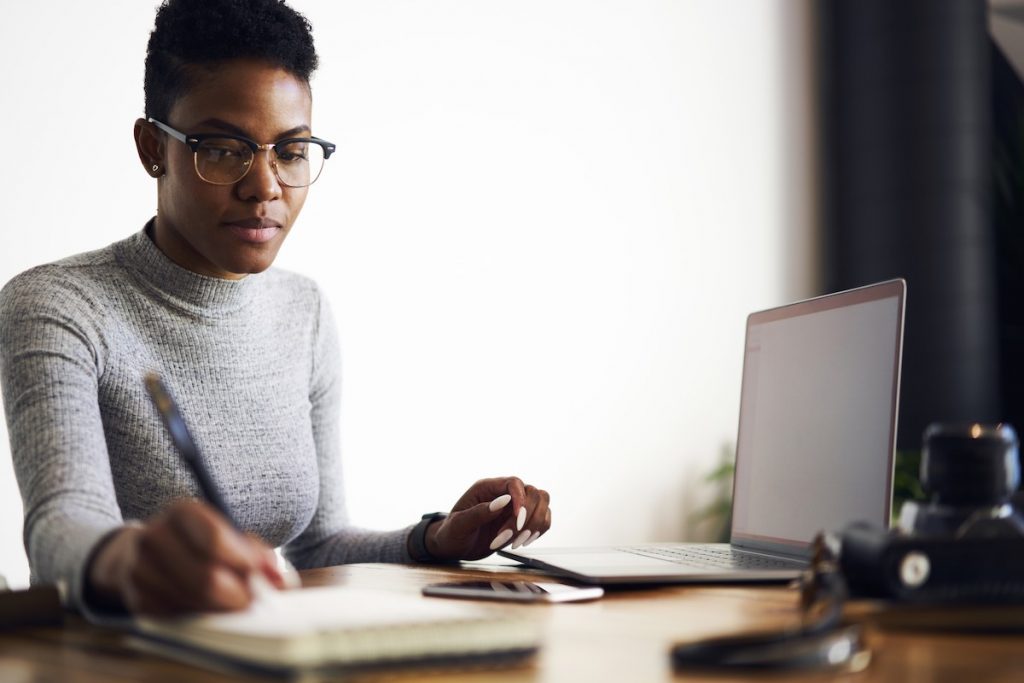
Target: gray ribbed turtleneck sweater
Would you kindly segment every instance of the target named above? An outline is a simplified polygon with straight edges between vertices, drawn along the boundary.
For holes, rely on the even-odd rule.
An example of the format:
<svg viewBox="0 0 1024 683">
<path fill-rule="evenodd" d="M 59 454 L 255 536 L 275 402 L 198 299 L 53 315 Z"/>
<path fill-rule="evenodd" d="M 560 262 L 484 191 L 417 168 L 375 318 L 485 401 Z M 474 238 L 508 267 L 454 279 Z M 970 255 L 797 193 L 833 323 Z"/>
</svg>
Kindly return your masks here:
<svg viewBox="0 0 1024 683">
<path fill-rule="evenodd" d="M 14 464 L 24 504 L 24 539 L 34 583 L 64 581 L 73 605 L 81 607 L 83 569 L 92 549 L 103 536 L 129 520 L 146 520 L 177 498 L 200 496 L 196 482 L 172 444 L 143 386 L 146 371 L 158 371 L 175 397 L 229 505 L 243 528 L 278 546 L 299 569 L 362 561 L 411 561 L 405 548 L 409 529 L 386 533 L 361 531 L 348 526 L 345 513 L 339 449 L 340 361 L 335 325 L 321 293 L 311 280 L 275 269 L 234 281 L 204 277 L 173 264 L 143 231 L 106 248 L 28 270 L 11 280 L 0 293 L 0 378 Z"/>
</svg>

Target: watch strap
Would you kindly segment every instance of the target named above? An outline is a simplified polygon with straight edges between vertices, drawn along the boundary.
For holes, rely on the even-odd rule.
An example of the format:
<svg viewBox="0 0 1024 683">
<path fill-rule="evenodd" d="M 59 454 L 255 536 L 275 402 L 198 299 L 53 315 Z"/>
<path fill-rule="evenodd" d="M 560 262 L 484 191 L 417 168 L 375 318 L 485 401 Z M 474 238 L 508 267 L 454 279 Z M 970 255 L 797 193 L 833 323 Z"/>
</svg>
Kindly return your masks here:
<svg viewBox="0 0 1024 683">
<path fill-rule="evenodd" d="M 426 563 L 439 563 L 444 561 L 437 558 L 430 554 L 426 545 L 426 536 L 428 528 L 432 523 L 445 519 L 449 513 L 441 512 L 431 512 L 423 515 L 421 519 L 412 529 L 409 540 L 410 555 L 414 561 Z"/>
</svg>

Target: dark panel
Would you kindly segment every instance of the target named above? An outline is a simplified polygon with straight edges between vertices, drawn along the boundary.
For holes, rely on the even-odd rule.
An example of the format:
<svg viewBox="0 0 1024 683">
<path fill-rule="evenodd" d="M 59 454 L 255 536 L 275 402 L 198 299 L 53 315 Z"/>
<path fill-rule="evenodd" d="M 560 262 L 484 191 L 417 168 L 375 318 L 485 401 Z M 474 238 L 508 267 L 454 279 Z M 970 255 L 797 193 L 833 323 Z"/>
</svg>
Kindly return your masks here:
<svg viewBox="0 0 1024 683">
<path fill-rule="evenodd" d="M 909 282 L 899 442 L 900 448 L 918 448 L 925 425 L 936 420 L 992 420 L 1000 418 L 998 344 L 996 329 L 996 286 L 991 213 L 991 102 L 990 51 L 984 0 L 823 0 L 820 15 L 821 97 L 824 205 L 824 288 L 829 292 L 892 277 L 903 277 Z"/>
<path fill-rule="evenodd" d="M 993 151 L 994 177 L 994 220 L 998 285 L 999 331 L 1003 409 L 1003 418 L 1020 428 L 1024 428 L 1024 87 L 1019 76 L 994 44 L 992 49 L 993 107 L 995 134 Z"/>
</svg>

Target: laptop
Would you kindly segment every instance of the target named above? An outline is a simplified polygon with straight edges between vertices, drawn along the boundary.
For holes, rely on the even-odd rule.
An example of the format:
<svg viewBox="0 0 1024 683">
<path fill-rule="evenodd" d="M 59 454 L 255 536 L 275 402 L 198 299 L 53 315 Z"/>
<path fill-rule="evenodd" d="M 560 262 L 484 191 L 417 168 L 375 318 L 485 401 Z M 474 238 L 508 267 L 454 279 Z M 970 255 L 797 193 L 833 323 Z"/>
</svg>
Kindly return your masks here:
<svg viewBox="0 0 1024 683">
<path fill-rule="evenodd" d="M 787 581 L 797 577 L 809 561 L 811 541 L 820 530 L 837 531 L 857 520 L 888 528 L 891 510 L 906 284 L 901 278 L 750 314 L 747 319 L 729 544 L 659 543 L 598 548 L 523 548 L 500 551 L 502 555 L 542 571 L 591 584 L 762 582 Z"/>
</svg>

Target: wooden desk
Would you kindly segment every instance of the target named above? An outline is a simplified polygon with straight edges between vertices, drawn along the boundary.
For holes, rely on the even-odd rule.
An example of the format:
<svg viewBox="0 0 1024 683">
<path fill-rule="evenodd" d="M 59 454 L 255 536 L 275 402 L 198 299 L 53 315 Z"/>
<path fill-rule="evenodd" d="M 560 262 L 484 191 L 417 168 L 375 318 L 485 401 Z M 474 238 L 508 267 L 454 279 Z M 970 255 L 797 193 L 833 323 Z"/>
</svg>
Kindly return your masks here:
<svg viewBox="0 0 1024 683">
<path fill-rule="evenodd" d="M 667 653 L 673 642 L 744 629 L 770 628 L 794 623 L 797 613 L 794 591 L 785 588 L 670 587 L 613 592 L 598 602 L 556 605 L 508 605 L 508 610 L 526 610 L 543 620 L 546 636 L 541 652 L 531 661 L 512 669 L 473 671 L 391 669 L 342 678 L 346 681 L 404 681 L 424 679 L 434 682 L 521 681 L 571 682 L 576 681 L 654 682 L 676 680 L 700 680 L 701 676 L 673 676 Z M 7 683 L 65 682 L 74 683 L 104 683 L 122 681 L 170 682 L 193 681 L 199 683 L 246 680 L 242 677 L 216 673 L 141 653 L 129 647 L 122 634 L 91 626 L 76 616 L 67 616 L 64 628 L 42 628 L 0 633 L 0 681 Z M 833 680 L 935 682 L 1024 681 L 1024 636 L 945 635 L 871 630 L 868 638 L 874 654 L 870 667 L 860 675 L 809 674 L 759 677 L 772 680 L 825 681 Z M 424 583 L 481 575 L 480 571 L 370 564 L 346 566 L 302 572 L 305 585 L 345 584 L 417 594 Z M 716 676 L 706 676 L 712 681 L 751 680 Z M 527 578 L 513 571 L 505 576 Z"/>
</svg>

